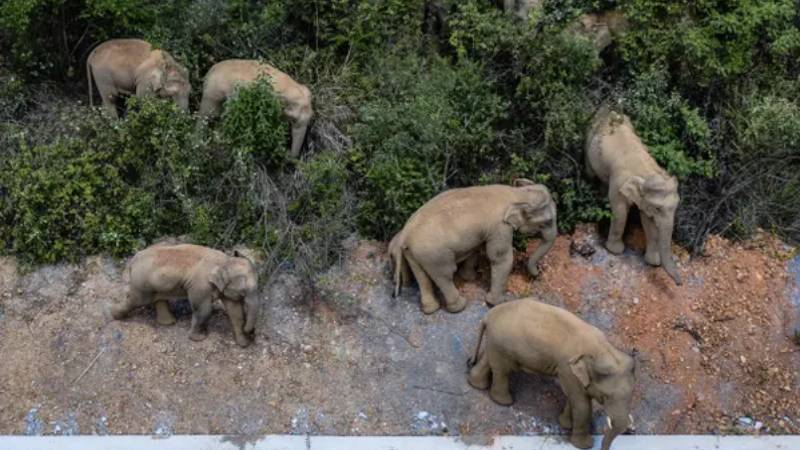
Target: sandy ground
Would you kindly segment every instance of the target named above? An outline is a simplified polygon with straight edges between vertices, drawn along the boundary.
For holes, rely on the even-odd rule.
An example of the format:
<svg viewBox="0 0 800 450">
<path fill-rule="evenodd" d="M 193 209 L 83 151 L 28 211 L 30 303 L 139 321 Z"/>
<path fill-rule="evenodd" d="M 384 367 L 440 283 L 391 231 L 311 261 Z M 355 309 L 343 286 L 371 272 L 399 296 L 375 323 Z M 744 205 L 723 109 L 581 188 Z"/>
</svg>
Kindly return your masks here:
<svg viewBox="0 0 800 450">
<path fill-rule="evenodd" d="M 470 303 L 464 313 L 423 315 L 419 310 L 417 289 L 407 289 L 402 297 L 393 300 L 384 243 L 352 242 L 345 262 L 320 277 L 316 291 L 303 290 L 293 278 L 284 275 L 263 290 L 263 308 L 255 344 L 244 350 L 235 345 L 225 313 L 218 310 L 212 318 L 209 338 L 199 344 L 188 340 L 189 312 L 186 302 L 173 304 L 179 323 L 170 327 L 157 326 L 151 307 L 122 322 L 108 319 L 105 305 L 124 296 L 122 262 L 92 257 L 80 265 L 57 265 L 22 274 L 12 259 L 0 259 L 0 434 L 148 434 L 197 433 L 259 435 L 265 433 L 360 434 L 454 434 L 471 435 L 561 433 L 556 418 L 565 398 L 552 379 L 519 374 L 511 387 L 517 403 L 503 408 L 466 384 L 466 360 L 475 343 L 477 323 L 487 310 L 484 302 L 488 271 L 484 266 L 482 282 L 459 283 Z M 641 258 L 642 234 L 629 235 L 630 250 L 618 257 L 605 252 L 593 228 L 586 227 L 560 238 L 545 259 L 539 279 L 532 280 L 523 272 L 522 255 L 509 284 L 509 299 L 529 295 L 576 312 L 603 330 L 620 349 L 636 352 L 637 384 L 633 407 L 638 433 L 800 433 L 800 349 L 792 334 L 800 325 L 800 258 L 792 257 L 792 249 L 766 237 L 742 245 L 712 237 L 703 256 L 692 258 L 678 253 L 685 284 L 677 288 L 661 269 L 647 267 Z"/>
</svg>

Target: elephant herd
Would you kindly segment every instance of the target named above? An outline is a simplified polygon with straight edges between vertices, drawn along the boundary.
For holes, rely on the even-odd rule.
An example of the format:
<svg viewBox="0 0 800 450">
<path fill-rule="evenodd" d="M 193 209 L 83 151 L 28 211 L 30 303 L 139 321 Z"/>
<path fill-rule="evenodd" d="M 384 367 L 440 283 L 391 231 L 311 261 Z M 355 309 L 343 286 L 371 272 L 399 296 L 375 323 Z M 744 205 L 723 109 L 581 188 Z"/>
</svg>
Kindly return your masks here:
<svg viewBox="0 0 800 450">
<path fill-rule="evenodd" d="M 174 100 L 182 110 L 188 112 L 191 87 L 187 69 L 176 61 L 167 51 L 154 49 L 150 43 L 139 39 L 113 39 L 98 45 L 88 56 L 86 66 L 90 106 L 93 102 L 93 79 L 100 95 L 103 106 L 110 115 L 117 117 L 117 101 L 121 95 L 155 96 Z M 291 156 L 295 158 L 299 155 L 313 111 L 311 107 L 311 94 L 309 89 L 274 67 L 255 60 L 232 59 L 219 62 L 208 71 L 204 81 L 200 111 L 201 116 L 212 117 L 220 113 L 222 103 L 234 93 L 237 88 L 265 76 L 269 80 L 282 105 L 284 115 L 290 120 L 292 128 Z"/>
<path fill-rule="evenodd" d="M 634 358 L 611 345 L 602 332 L 571 312 L 527 298 L 502 303 L 514 259 L 513 234 L 539 235 L 542 241 L 527 261 L 527 270 L 534 278 L 539 272 L 539 263 L 553 246 L 557 235 L 557 206 L 546 186 L 518 178 L 510 185 L 475 186 L 448 190 L 435 196 L 413 213 L 388 245 L 395 297 L 415 279 L 419 287 L 421 311 L 430 315 L 442 307 L 455 314 L 468 305 L 454 283 L 455 275 L 467 280 L 475 279 L 478 259 L 485 256 L 490 264 L 490 290 L 485 300 L 493 307 L 481 320 L 474 355 L 469 362 L 468 384 L 478 389 L 489 389 L 490 398 L 500 405 L 511 405 L 508 374 L 519 370 L 557 377 L 568 400 L 558 421 L 563 428 L 572 430 L 570 442 L 578 448 L 591 448 L 592 399 L 603 405 L 608 419 L 601 449 L 608 450 L 615 437 L 634 426 L 629 411 L 634 382 Z M 111 317 L 121 319 L 137 307 L 154 304 L 158 324 L 175 324 L 168 301 L 188 298 L 192 311 L 190 339 L 198 341 L 207 337 L 206 325 L 216 299 L 221 300 L 231 323 L 236 343 L 243 348 L 251 344 L 260 305 L 257 270 L 252 260 L 237 252 L 230 254 L 198 245 L 157 243 L 137 253 L 124 270 L 130 286 L 125 300 L 109 305 Z M 671 237 L 678 200 L 678 182 L 654 161 L 628 117 L 604 105 L 598 109 L 587 132 L 584 157 L 586 175 L 605 185 L 613 216 L 605 246 L 613 255 L 624 252 L 623 234 L 630 207 L 637 206 L 646 237 L 645 262 L 662 267 L 677 285 L 682 281 L 671 252 Z M 95 47 L 87 61 L 90 101 L 93 78 L 106 110 L 116 117 L 116 100 L 121 94 L 172 98 L 185 111 L 191 90 L 187 70 L 168 53 L 138 39 L 114 39 Z M 312 112 L 310 90 L 276 68 L 254 60 L 231 59 L 214 64 L 205 77 L 200 110 L 201 117 L 219 115 L 224 101 L 240 86 L 264 76 L 270 80 L 292 125 L 291 156 L 298 156 Z M 608 28 L 619 20 L 613 15 L 599 19 L 583 18 L 575 27 L 592 28 L 600 21 Z M 601 45 L 610 38 L 601 32 L 595 36 Z M 442 295 L 442 304 L 436 297 L 437 289 Z"/>
<path fill-rule="evenodd" d="M 543 240 L 527 261 L 528 272 L 535 277 L 539 272 L 538 263 L 553 246 L 557 233 L 557 208 L 547 187 L 519 178 L 511 185 L 476 186 L 448 190 L 432 198 L 415 212 L 388 245 L 388 255 L 393 265 L 394 296 L 414 278 L 419 286 L 421 310 L 430 315 L 441 307 L 435 296 L 436 287 L 441 292 L 445 309 L 454 314 L 464 309 L 467 303 L 453 283 L 455 274 L 466 280 L 475 279 L 478 258 L 484 255 L 490 262 L 491 287 L 486 302 L 493 306 L 501 302 L 513 263 L 513 234 L 540 235 Z M 592 447 L 591 427 L 592 399 L 603 405 L 608 419 L 601 449 L 608 450 L 615 437 L 634 426 L 629 411 L 634 382 L 634 358 L 612 346 L 601 331 L 570 312 L 529 298 L 505 302 L 491 309 L 481 321 L 474 355 L 470 360 L 469 384 L 478 389 L 489 389 L 491 399 L 502 406 L 513 403 L 507 379 L 513 370 L 556 376 L 568 400 L 558 421 L 563 428 L 572 429 L 570 442 L 578 448 Z M 109 305 L 112 318 L 122 319 L 134 308 L 151 304 L 155 306 L 157 323 L 167 325 L 176 323 L 167 301 L 188 298 L 192 311 L 190 339 L 197 341 L 207 337 L 206 325 L 214 302 L 220 299 L 228 315 L 237 344 L 244 348 L 251 343 L 260 307 L 257 271 L 252 261 L 238 252 L 230 254 L 198 245 L 157 243 L 137 253 L 126 266 L 129 289 L 125 300 Z M 671 253 L 671 237 L 675 210 L 678 204 L 677 181 L 653 160 L 627 117 L 602 106 L 597 112 L 586 137 L 586 172 L 605 184 L 614 216 L 605 246 L 611 253 L 623 252 L 622 235 L 630 206 L 638 207 L 648 242 L 644 260 L 652 265 L 662 265 L 677 285 L 682 282 Z"/>
</svg>

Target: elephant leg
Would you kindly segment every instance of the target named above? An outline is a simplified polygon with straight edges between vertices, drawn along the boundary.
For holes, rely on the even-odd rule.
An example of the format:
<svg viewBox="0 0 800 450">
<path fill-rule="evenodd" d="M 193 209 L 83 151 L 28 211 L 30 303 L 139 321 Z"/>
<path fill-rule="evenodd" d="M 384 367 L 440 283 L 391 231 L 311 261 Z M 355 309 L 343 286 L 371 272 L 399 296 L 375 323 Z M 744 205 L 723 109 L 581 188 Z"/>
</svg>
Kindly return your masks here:
<svg viewBox="0 0 800 450">
<path fill-rule="evenodd" d="M 152 303 L 153 299 L 153 293 L 147 292 L 142 292 L 136 289 L 131 288 L 123 301 L 111 305 L 110 310 L 112 317 L 117 320 L 125 318 L 131 310 Z"/>
<path fill-rule="evenodd" d="M 513 404 L 513 398 L 510 393 L 509 382 L 509 376 L 512 370 L 511 364 L 508 361 L 506 356 L 500 355 L 495 352 L 486 352 L 488 356 L 492 380 L 490 390 L 490 396 L 492 400 L 501 405 L 506 406 Z"/>
<path fill-rule="evenodd" d="M 194 341 L 203 341 L 207 336 L 207 322 L 212 312 L 212 299 L 205 295 L 193 295 L 190 291 L 189 300 L 192 310 L 192 320 L 190 334 L 190 339 Z"/>
<path fill-rule="evenodd" d="M 246 336 L 243 330 L 245 321 L 243 306 L 242 302 L 223 299 L 223 303 L 230 321 L 233 331 L 236 343 L 243 348 L 248 346 L 252 342 Z"/>
<path fill-rule="evenodd" d="M 613 254 L 621 254 L 624 250 L 625 246 L 622 239 L 628 216 L 629 207 L 624 201 L 611 201 L 612 217 L 607 241 L 605 247 Z"/>
<path fill-rule="evenodd" d="M 176 323 L 176 319 L 169 309 L 169 304 L 168 300 L 164 299 L 156 298 L 155 302 L 156 318 L 157 322 L 161 325 L 172 325 Z"/>
<path fill-rule="evenodd" d="M 476 270 L 478 262 L 478 249 L 471 254 L 459 265 L 458 272 L 458 276 L 462 279 L 468 281 L 472 281 L 477 278 L 477 274 Z"/>
<path fill-rule="evenodd" d="M 448 312 L 455 313 L 462 311 L 466 306 L 467 302 L 459 293 L 454 283 L 453 278 L 457 269 L 454 257 L 449 252 L 436 255 L 431 261 L 431 266 L 436 268 L 429 273 L 433 281 L 443 294 L 445 301 L 445 306 Z"/>
<path fill-rule="evenodd" d="M 559 424 L 562 429 L 572 429 L 572 414 L 569 400 L 567 401 L 562 412 L 559 417 Z"/>
<path fill-rule="evenodd" d="M 94 75 L 97 88 L 104 108 L 112 117 L 117 118 L 118 116 L 117 107 L 116 103 L 119 93 L 114 84 L 114 82 L 110 75 L 103 73 L 103 71 L 96 71 Z"/>
<path fill-rule="evenodd" d="M 649 264 L 655 266 L 661 265 L 661 257 L 658 245 L 658 229 L 653 219 L 640 212 L 641 220 L 644 229 L 646 240 L 646 246 L 645 261 Z"/>
<path fill-rule="evenodd" d="M 473 387 L 480 390 L 484 390 L 490 387 L 490 383 L 491 369 L 489 364 L 488 351 L 485 347 L 480 354 L 477 363 L 471 368 L 468 379 L 468 383 Z"/>
<path fill-rule="evenodd" d="M 419 263 L 407 252 L 405 252 L 405 258 L 419 286 L 421 301 L 421 309 L 426 314 L 431 314 L 440 308 L 438 301 L 436 300 L 432 281 Z"/>
<path fill-rule="evenodd" d="M 578 381 L 572 374 L 562 375 L 570 369 L 564 369 L 559 371 L 559 381 L 561 386 L 567 397 L 568 404 L 565 408 L 562 417 L 568 410 L 571 414 L 571 427 L 572 429 L 570 441 L 573 445 L 579 448 L 586 449 L 591 448 L 593 444 L 593 439 L 590 433 L 592 406 L 590 398 Z M 565 428 L 560 417 L 559 422 Z"/>
<path fill-rule="evenodd" d="M 507 280 L 513 264 L 513 250 L 510 242 L 502 241 L 491 241 L 487 243 L 487 252 L 491 265 L 491 287 L 490 292 L 487 298 L 487 303 L 494 306 L 500 302 L 505 291 Z"/>
</svg>

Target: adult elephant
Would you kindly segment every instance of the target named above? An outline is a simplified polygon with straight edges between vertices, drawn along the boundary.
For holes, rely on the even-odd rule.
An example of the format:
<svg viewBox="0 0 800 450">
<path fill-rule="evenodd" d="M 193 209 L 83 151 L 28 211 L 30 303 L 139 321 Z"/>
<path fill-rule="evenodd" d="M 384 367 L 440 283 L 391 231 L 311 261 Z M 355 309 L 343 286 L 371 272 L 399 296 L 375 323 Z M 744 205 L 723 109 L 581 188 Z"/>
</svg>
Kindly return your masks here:
<svg viewBox="0 0 800 450">
<path fill-rule="evenodd" d="M 638 207 L 647 242 L 646 246 L 645 261 L 654 266 L 661 265 L 677 285 L 681 285 L 681 278 L 672 255 L 671 244 L 675 215 L 679 200 L 677 179 L 669 174 L 653 159 L 645 145 L 637 135 L 630 120 L 626 115 L 617 113 L 604 106 L 597 111 L 587 136 L 585 158 L 587 175 L 600 179 L 608 188 L 608 196 L 613 215 L 606 245 L 610 253 L 621 254 L 625 247 L 622 238 L 629 210 L 634 205 Z"/>
<path fill-rule="evenodd" d="M 395 296 L 399 294 L 400 284 L 410 284 L 411 272 L 420 286 L 422 311 L 428 315 L 440 308 L 434 294 L 434 284 L 444 294 L 446 310 L 457 313 L 465 308 L 466 302 L 454 285 L 453 278 L 459 263 L 468 262 L 484 246 L 491 265 L 491 289 L 486 302 L 493 305 L 500 301 L 513 263 L 513 235 L 515 230 L 528 235 L 541 233 L 542 242 L 529 259 L 527 267 L 532 275 L 538 275 L 538 262 L 552 248 L 557 234 L 555 205 L 546 187 L 527 180 L 518 179 L 514 186 L 498 185 L 479 186 L 448 190 L 434 197 L 413 214 L 402 229 L 390 242 L 389 253 L 394 265 Z"/>
<path fill-rule="evenodd" d="M 116 102 L 120 95 L 153 96 L 173 99 L 183 111 L 188 112 L 191 87 L 187 69 L 181 65 L 166 51 L 152 48 L 151 43 L 138 39 L 112 39 L 101 44 L 92 51 L 87 59 L 87 76 L 90 106 L 93 102 L 93 78 L 96 85 L 104 107 L 114 117 L 118 116 Z"/>
<path fill-rule="evenodd" d="M 248 84 L 263 76 L 269 79 L 284 108 L 283 112 L 290 119 L 292 126 L 291 156 L 295 158 L 299 155 L 313 111 L 311 104 L 311 92 L 307 87 L 299 83 L 283 72 L 270 65 L 255 60 L 231 59 L 216 63 L 208 72 L 205 79 L 200 110 L 200 114 L 207 117 L 216 116 L 221 112 L 223 102 L 240 86 Z"/>
<path fill-rule="evenodd" d="M 497 404 L 508 405 L 514 403 L 509 388 L 509 374 L 517 370 L 557 377 L 560 385 L 568 399 L 559 420 L 561 427 L 572 430 L 570 441 L 578 448 L 587 449 L 592 447 L 593 441 L 590 431 L 593 399 L 599 402 L 606 410 L 608 426 L 602 444 L 602 450 L 609 450 L 613 440 L 634 424 L 629 412 L 634 383 L 634 359 L 611 345 L 601 331 L 570 312 L 560 308 L 526 298 L 499 305 L 488 312 L 481 322 L 474 357 L 468 362 L 471 366 L 468 383 L 478 389 L 490 389 L 490 396 Z"/>
</svg>

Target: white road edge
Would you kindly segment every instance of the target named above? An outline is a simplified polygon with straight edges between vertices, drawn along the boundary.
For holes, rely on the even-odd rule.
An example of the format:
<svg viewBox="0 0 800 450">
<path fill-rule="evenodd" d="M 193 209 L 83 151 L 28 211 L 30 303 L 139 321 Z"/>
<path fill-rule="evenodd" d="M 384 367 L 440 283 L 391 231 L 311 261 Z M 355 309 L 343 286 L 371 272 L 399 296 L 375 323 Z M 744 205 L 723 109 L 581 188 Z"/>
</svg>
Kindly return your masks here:
<svg viewBox="0 0 800 450">
<path fill-rule="evenodd" d="M 0 449 L 5 450 L 569 450 L 575 449 L 560 436 L 544 436 L 516 437 L 512 436 L 490 437 L 358 437 L 283 435 L 270 435 L 250 438 L 239 436 L 199 435 L 177 435 L 166 438 L 132 435 L 104 436 L 0 436 Z M 699 435 L 628 435 L 617 437 L 611 450 L 800 450 L 800 436 L 721 436 Z M 601 438 L 597 436 L 593 449 L 599 449 Z"/>
</svg>

